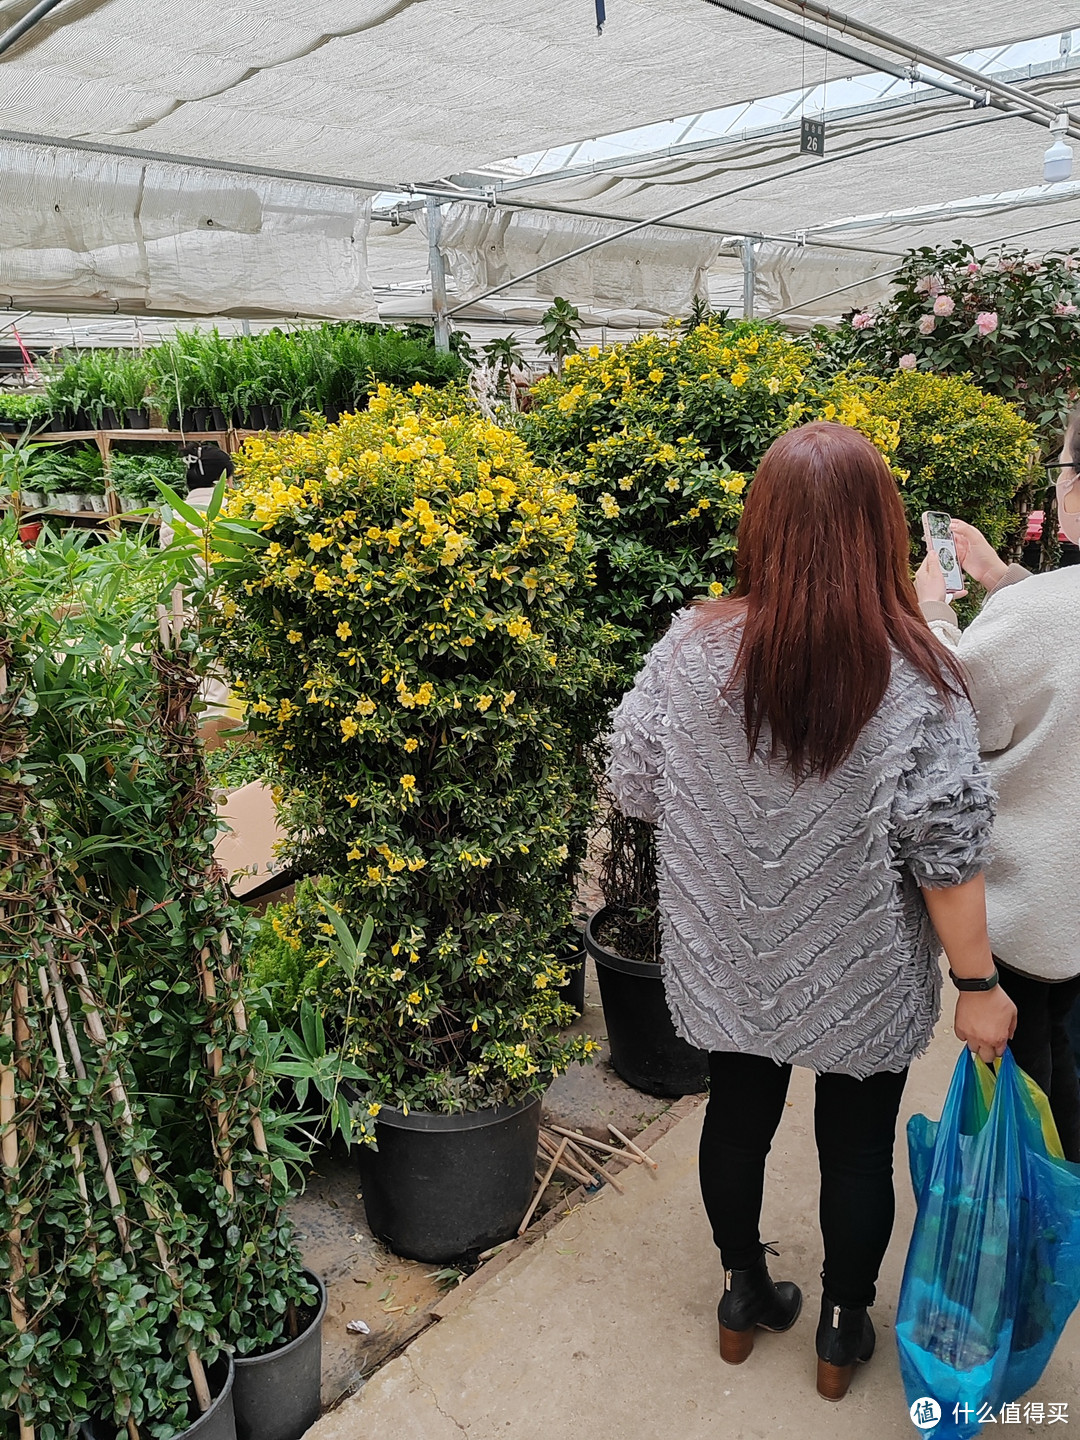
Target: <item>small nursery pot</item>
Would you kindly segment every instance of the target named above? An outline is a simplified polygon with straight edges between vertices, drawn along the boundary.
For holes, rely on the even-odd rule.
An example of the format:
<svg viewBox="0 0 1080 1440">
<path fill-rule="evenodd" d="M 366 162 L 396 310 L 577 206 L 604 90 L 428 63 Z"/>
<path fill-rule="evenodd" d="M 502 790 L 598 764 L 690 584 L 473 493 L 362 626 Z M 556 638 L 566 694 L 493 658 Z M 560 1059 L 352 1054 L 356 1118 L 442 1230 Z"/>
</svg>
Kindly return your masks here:
<svg viewBox="0 0 1080 1440">
<path fill-rule="evenodd" d="M 236 1440 L 233 1399 L 234 1369 L 232 1358 L 224 1354 L 206 1372 L 213 1398 L 210 1408 L 178 1436 L 176 1440 Z M 80 1426 L 80 1440 L 113 1440 L 118 1428 L 113 1422 L 96 1418 Z"/>
<path fill-rule="evenodd" d="M 708 1054 L 692 1046 L 676 1033 L 666 1001 L 660 965 L 630 959 L 604 947 L 596 937 L 605 915 L 606 906 L 591 916 L 585 929 L 585 947 L 595 962 L 613 1066 L 617 1074 L 635 1089 L 663 1098 L 701 1093 L 707 1088 Z"/>
<path fill-rule="evenodd" d="M 359 1148 L 359 1172 L 364 1206 L 372 1233 L 398 1255 L 427 1262 L 449 1262 L 472 1256 L 514 1236 L 532 1198 L 541 1108 L 540 1098 L 534 1095 L 519 1105 L 493 1107 L 456 1114 L 396 1110 L 384 1106 L 376 1122 L 377 1151 L 365 1145 Z"/>
<path fill-rule="evenodd" d="M 233 1357 L 236 1374 L 233 1394 L 238 1440 L 299 1440 L 319 1417 L 321 1410 L 321 1349 L 322 1329 L 327 1303 L 326 1287 L 320 1277 L 311 1271 L 304 1271 L 319 1293 L 318 1307 L 296 1339 L 281 1347 L 262 1355 Z"/>
<path fill-rule="evenodd" d="M 118 418 L 116 410 L 111 407 L 103 407 L 101 417 L 101 429 L 113 429 L 120 428 L 118 424 Z"/>
<path fill-rule="evenodd" d="M 225 414 L 219 406 L 211 406 L 211 415 L 213 426 L 216 431 L 223 432 L 229 428 L 228 422 Z"/>
<path fill-rule="evenodd" d="M 52 499 L 54 508 L 58 511 L 64 513 L 73 513 L 80 512 L 83 507 L 83 495 L 72 492 L 60 492 L 53 495 Z"/>
<path fill-rule="evenodd" d="M 149 412 L 142 408 L 125 408 L 124 413 L 127 427 L 135 429 L 149 429 Z"/>
</svg>

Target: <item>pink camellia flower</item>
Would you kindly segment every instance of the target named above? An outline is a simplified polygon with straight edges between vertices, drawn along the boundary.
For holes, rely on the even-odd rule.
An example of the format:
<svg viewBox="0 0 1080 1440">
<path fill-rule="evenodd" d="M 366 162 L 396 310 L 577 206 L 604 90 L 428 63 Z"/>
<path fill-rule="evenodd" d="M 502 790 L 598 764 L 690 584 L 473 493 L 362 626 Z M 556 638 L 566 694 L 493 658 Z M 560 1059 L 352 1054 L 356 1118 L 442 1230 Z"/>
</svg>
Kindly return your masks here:
<svg viewBox="0 0 1080 1440">
<path fill-rule="evenodd" d="M 851 323 L 853 328 L 857 330 L 864 330 L 873 326 L 875 322 L 874 316 L 867 312 L 860 312 L 853 316 Z"/>
<path fill-rule="evenodd" d="M 915 284 L 914 288 L 915 294 L 935 296 L 940 294 L 943 288 L 943 283 L 937 275 L 922 276 Z"/>
<path fill-rule="evenodd" d="M 1078 309 L 1076 305 L 1064 302 L 1058 302 L 1054 307 L 1054 315 L 1060 317 L 1071 317 L 1078 315 Z"/>
<path fill-rule="evenodd" d="M 972 261 L 966 267 L 966 273 L 973 275 L 979 273 L 980 269 L 980 266 L 978 262 Z"/>
<path fill-rule="evenodd" d="M 980 312 L 975 318 L 975 325 L 980 336 L 985 337 L 994 332 L 998 326 L 998 316 L 996 312 Z"/>
<path fill-rule="evenodd" d="M 946 317 L 951 316 L 955 308 L 955 302 L 949 295 L 941 294 L 934 300 L 933 313 L 937 316 Z"/>
<path fill-rule="evenodd" d="M 920 320 L 918 326 L 919 333 L 924 336 L 928 336 L 934 332 L 936 325 L 936 321 L 933 315 L 927 315 L 923 316 Z"/>
<path fill-rule="evenodd" d="M 900 357 L 898 363 L 899 368 L 904 371 L 915 370 L 917 363 L 917 358 L 914 353 L 909 353 Z"/>
</svg>

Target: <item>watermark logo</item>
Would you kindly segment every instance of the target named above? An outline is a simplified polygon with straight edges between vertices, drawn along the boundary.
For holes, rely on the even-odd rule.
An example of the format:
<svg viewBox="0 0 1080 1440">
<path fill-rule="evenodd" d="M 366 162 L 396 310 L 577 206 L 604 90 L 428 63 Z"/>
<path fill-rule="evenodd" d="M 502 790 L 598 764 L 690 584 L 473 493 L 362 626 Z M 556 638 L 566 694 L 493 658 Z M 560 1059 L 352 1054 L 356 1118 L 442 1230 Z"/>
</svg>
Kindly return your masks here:
<svg viewBox="0 0 1080 1440">
<path fill-rule="evenodd" d="M 909 1412 L 912 1423 L 921 1430 L 929 1430 L 936 1426 L 941 1419 L 942 1412 L 940 1406 L 936 1400 L 930 1397 L 920 1397 L 910 1407 Z"/>
</svg>

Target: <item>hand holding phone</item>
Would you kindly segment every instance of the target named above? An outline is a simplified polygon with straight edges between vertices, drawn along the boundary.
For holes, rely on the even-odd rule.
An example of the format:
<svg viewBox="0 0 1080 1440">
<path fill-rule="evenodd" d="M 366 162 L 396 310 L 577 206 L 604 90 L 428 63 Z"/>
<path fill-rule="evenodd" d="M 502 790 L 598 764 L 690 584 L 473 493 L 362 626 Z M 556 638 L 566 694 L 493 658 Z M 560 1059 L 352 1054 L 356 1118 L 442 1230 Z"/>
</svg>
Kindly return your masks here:
<svg viewBox="0 0 1080 1440">
<path fill-rule="evenodd" d="M 961 597 L 967 592 L 951 528 L 951 517 L 945 512 L 927 511 L 922 516 L 924 535 L 928 550 L 932 549 L 937 557 L 945 582 L 946 596 L 950 599 Z"/>
</svg>

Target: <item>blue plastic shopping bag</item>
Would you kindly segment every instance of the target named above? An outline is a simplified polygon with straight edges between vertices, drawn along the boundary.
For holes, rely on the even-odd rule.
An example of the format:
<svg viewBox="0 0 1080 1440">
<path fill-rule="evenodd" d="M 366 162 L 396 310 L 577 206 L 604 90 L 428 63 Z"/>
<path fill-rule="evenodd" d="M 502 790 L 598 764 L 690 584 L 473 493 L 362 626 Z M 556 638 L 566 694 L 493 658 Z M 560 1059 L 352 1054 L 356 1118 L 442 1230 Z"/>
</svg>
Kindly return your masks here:
<svg viewBox="0 0 1080 1440">
<path fill-rule="evenodd" d="M 978 1433 L 983 1422 L 1035 1386 L 1069 1317 L 1080 1300 L 1080 1166 L 1065 1161 L 1045 1096 L 1006 1052 L 995 1073 L 965 1050 L 958 1061 L 939 1123 L 917 1115 L 908 1124 L 908 1145 L 918 1211 L 898 1303 L 897 1334 L 902 1375 L 909 1407 L 926 1398 L 936 1401 L 942 1415 L 936 1426 L 922 1431 L 936 1440 L 964 1440 Z"/>
</svg>

